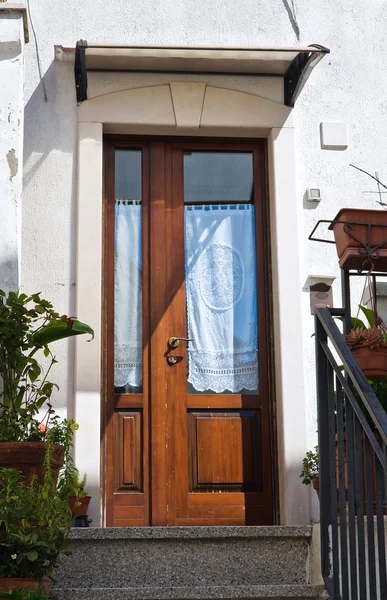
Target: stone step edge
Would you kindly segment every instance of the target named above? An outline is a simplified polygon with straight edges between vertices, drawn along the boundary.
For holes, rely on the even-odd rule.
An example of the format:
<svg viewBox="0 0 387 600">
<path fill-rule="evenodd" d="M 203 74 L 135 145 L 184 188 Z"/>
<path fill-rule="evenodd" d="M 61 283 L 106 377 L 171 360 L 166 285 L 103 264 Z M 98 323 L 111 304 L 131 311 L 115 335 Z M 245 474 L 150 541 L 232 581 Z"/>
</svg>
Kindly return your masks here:
<svg viewBox="0 0 387 600">
<path fill-rule="evenodd" d="M 312 526 L 306 525 L 301 526 L 197 526 L 189 527 L 185 526 L 171 527 L 109 527 L 75 528 L 71 529 L 70 538 L 73 540 L 101 540 L 134 539 L 152 540 L 157 539 L 193 539 L 205 539 L 246 538 L 310 538 L 312 533 Z"/>
<path fill-rule="evenodd" d="M 197 600 L 224 599 L 231 600 L 236 599 L 240 600 L 257 599 L 265 600 L 269 599 L 284 600 L 288 599 L 297 600 L 316 600 L 320 598 L 328 598 L 323 586 L 315 585 L 258 585 L 256 586 L 205 586 L 193 588 L 179 587 L 162 588 L 158 587 L 152 588 L 147 587 L 119 588 L 53 588 L 52 593 L 59 600 L 169 600 Z"/>
</svg>

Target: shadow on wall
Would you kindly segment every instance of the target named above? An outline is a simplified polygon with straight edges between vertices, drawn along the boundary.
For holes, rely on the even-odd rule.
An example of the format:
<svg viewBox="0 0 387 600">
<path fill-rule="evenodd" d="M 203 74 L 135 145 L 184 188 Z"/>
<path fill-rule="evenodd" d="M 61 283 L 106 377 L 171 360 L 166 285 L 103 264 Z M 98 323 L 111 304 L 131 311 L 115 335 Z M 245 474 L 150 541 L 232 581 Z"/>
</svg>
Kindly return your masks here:
<svg viewBox="0 0 387 600">
<path fill-rule="evenodd" d="M 9 291 L 17 289 L 19 284 L 18 279 L 18 268 L 17 257 L 13 260 L 0 260 L 0 289 L 4 290 L 7 295 Z M 0 258 L 1 256 L 1 242 L 0 244 Z"/>
<path fill-rule="evenodd" d="M 77 146 L 77 120 L 74 76 L 72 63 L 61 63 L 53 61 L 44 76 L 48 100 L 45 101 L 42 82 L 39 83 L 26 105 L 24 115 L 24 146 L 23 193 L 22 258 L 25 252 L 35 252 L 36 256 L 41 255 L 43 244 L 50 253 L 50 239 L 46 240 L 47 223 L 42 223 L 41 215 L 45 213 L 49 220 L 50 210 L 66 230 L 70 231 L 68 242 L 69 262 L 71 266 L 70 283 L 68 291 L 68 312 L 74 313 L 76 218 L 76 168 Z M 31 276 L 39 283 L 41 273 L 33 273 Z M 62 208 L 66 219 L 70 218 L 70 223 L 61 221 Z M 36 248 L 32 247 L 33 242 L 40 246 Z M 25 247 L 26 238 L 29 246 Z M 56 285 L 63 287 L 63 282 Z M 55 223 L 50 223 L 55 229 Z"/>
<path fill-rule="evenodd" d="M 297 16 L 296 12 L 297 10 L 295 2 L 295 0 L 282 0 L 285 9 L 288 15 L 290 23 L 298 41 L 300 40 L 300 29 L 297 20 Z"/>
<path fill-rule="evenodd" d="M 44 76 L 48 101 L 45 101 L 42 81 L 40 82 L 25 106 L 24 121 L 24 186 L 26 187 L 36 174 L 48 155 L 54 150 L 72 155 L 76 149 L 77 128 L 76 99 L 73 67 L 73 63 L 62 63 L 53 61 Z M 32 162 L 31 157 L 36 157 Z"/>
<path fill-rule="evenodd" d="M 30 292 L 41 291 L 54 305 L 70 315 L 75 315 L 75 292 L 76 270 L 75 264 L 76 232 L 76 188 L 77 114 L 73 64 L 53 61 L 44 76 L 47 98 L 45 102 L 43 83 L 39 83 L 25 106 L 24 117 L 24 162 L 23 185 L 22 254 L 22 285 Z M 62 390 L 66 389 L 65 381 L 72 382 L 74 378 L 74 368 L 73 364 L 74 344 L 70 342 L 67 351 L 67 372 L 60 386 Z M 68 385 L 67 393 L 67 407 L 72 407 L 72 386 Z"/>
</svg>

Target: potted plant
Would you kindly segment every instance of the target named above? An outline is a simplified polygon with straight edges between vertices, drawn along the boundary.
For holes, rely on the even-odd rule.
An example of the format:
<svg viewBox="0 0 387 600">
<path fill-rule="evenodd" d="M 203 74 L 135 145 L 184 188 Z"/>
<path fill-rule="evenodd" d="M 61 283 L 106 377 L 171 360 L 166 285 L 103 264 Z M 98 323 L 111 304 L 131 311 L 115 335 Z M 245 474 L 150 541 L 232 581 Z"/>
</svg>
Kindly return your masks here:
<svg viewBox="0 0 387 600">
<path fill-rule="evenodd" d="M 0 599 L 7 600 L 50 600 L 45 589 L 43 586 L 37 586 L 35 589 L 31 590 L 25 587 L 23 588 L 13 588 L 7 592 L 0 592 Z"/>
<path fill-rule="evenodd" d="M 387 272 L 387 210 L 343 208 L 338 213 L 329 227 L 333 231 L 338 255 L 340 268 L 348 270 L 376 270 L 380 272 Z M 354 165 L 350 166 L 365 174 L 377 182 L 380 191 L 380 187 L 387 188 L 379 179 L 366 171 Z M 378 202 L 382 207 L 387 206 L 380 197 Z"/>
<path fill-rule="evenodd" d="M 320 484 L 319 475 L 319 455 L 318 446 L 315 446 L 314 450 L 307 451 L 302 463 L 302 470 L 300 476 L 302 479 L 302 483 L 309 486 L 312 482 L 313 487 L 316 491 L 319 497 L 319 482 Z"/>
<path fill-rule="evenodd" d="M 382 319 L 379 318 L 374 310 L 361 306 L 360 309 L 368 320 L 368 327 L 364 322 L 357 318 L 352 318 L 352 328 L 347 337 L 347 342 L 364 374 L 369 380 L 376 381 L 387 376 L 387 331 Z"/>
<path fill-rule="evenodd" d="M 45 455 L 43 486 L 39 484 L 34 476 L 28 485 L 19 470 L 0 468 L 0 590 L 4 592 L 16 588 L 32 591 L 41 588 L 48 592 L 49 579 L 57 566 L 61 555 L 68 554 L 69 541 L 68 536 L 71 526 L 71 514 L 67 504 L 58 494 L 52 478 L 49 451 Z"/>
<path fill-rule="evenodd" d="M 65 468 L 60 474 L 57 487 L 59 495 L 65 500 L 67 499 L 71 513 L 73 517 L 80 516 L 86 517 L 88 512 L 88 508 L 91 498 L 85 490 L 87 480 L 87 476 L 85 473 L 81 479 L 77 468 L 74 466 L 71 468 Z"/>
<path fill-rule="evenodd" d="M 76 426 L 73 421 L 66 420 L 59 422 L 51 403 L 51 397 L 57 385 L 48 379 L 52 366 L 57 362 L 49 347 L 52 342 L 72 336 L 88 333 L 93 337 L 93 330 L 87 325 L 65 315 L 61 316 L 55 312 L 51 303 L 41 298 L 39 294 L 27 295 L 12 291 L 7 295 L 0 289 L 0 379 L 2 383 L 0 395 L 0 466 L 16 468 L 22 471 L 27 484 L 35 474 L 39 483 L 43 484 L 43 466 L 47 443 L 51 443 L 52 474 L 56 479 L 65 455 L 69 455 L 69 449 Z M 44 368 L 38 361 L 44 361 Z"/>
<path fill-rule="evenodd" d="M 362 270 L 371 268 L 380 272 L 387 272 L 387 211 L 383 210 L 344 208 L 338 212 L 329 228 L 333 230 L 339 261 L 340 268 L 348 270 Z"/>
</svg>

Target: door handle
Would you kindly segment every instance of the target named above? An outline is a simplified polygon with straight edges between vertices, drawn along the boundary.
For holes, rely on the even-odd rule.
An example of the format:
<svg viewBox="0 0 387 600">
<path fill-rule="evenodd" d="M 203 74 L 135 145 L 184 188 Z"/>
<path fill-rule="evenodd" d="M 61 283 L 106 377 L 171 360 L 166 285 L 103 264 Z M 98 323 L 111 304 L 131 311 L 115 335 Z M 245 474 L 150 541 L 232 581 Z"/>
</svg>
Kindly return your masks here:
<svg viewBox="0 0 387 600">
<path fill-rule="evenodd" d="M 170 337 L 167 343 L 169 348 L 172 349 L 176 349 L 179 345 L 180 341 L 186 341 L 187 343 L 193 341 L 192 339 L 186 338 L 180 337 L 182 338 L 174 337 Z"/>
</svg>

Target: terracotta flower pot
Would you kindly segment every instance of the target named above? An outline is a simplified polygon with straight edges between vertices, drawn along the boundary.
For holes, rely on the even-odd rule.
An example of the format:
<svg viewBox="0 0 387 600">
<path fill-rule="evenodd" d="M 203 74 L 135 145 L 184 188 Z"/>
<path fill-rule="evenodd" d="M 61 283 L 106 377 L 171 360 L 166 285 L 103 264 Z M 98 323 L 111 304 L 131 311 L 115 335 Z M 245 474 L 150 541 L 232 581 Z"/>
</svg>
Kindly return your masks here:
<svg viewBox="0 0 387 600">
<path fill-rule="evenodd" d="M 72 513 L 72 515 L 87 515 L 88 511 L 88 507 L 91 499 L 90 495 L 79 499 L 75 496 L 70 496 L 69 499 L 69 506 Z M 81 503 L 77 506 L 75 506 L 76 503 Z"/>
<path fill-rule="evenodd" d="M 320 480 L 319 476 L 312 478 L 312 485 L 316 492 L 319 498 L 320 496 Z"/>
<path fill-rule="evenodd" d="M 43 587 L 46 594 L 48 594 L 49 590 L 50 580 L 46 578 L 38 580 L 31 578 L 0 578 L 0 591 L 7 592 L 13 589 L 23 589 L 23 588 L 27 591 L 34 591 L 38 587 Z"/>
<path fill-rule="evenodd" d="M 32 477 L 36 474 L 38 483 L 42 485 L 44 482 L 44 463 L 47 447 L 47 443 L 43 442 L 2 442 L 0 445 L 0 467 L 8 468 L 12 468 L 20 471 L 25 478 L 27 484 L 31 481 Z M 59 471 L 63 464 L 64 459 L 62 446 L 54 444 L 53 449 L 52 474 L 55 485 L 58 478 Z"/>
<path fill-rule="evenodd" d="M 364 374 L 368 379 L 377 380 L 387 376 L 387 344 L 383 344 L 378 347 L 374 348 L 362 345 L 352 347 L 352 352 Z"/>
<path fill-rule="evenodd" d="M 350 230 L 353 237 L 344 231 L 345 223 L 332 223 L 329 227 L 334 233 L 340 267 L 347 270 L 354 269 L 359 270 L 370 265 L 365 265 L 368 259 L 364 252 L 364 246 L 369 244 L 371 248 L 377 248 L 372 257 L 375 270 L 381 272 L 387 272 L 387 211 L 383 210 L 341 209 L 334 220 L 344 221 L 348 223 L 361 223 L 356 225 L 352 224 Z M 368 224 L 372 225 L 368 229 Z M 370 233 L 370 239 L 367 238 Z"/>
</svg>

